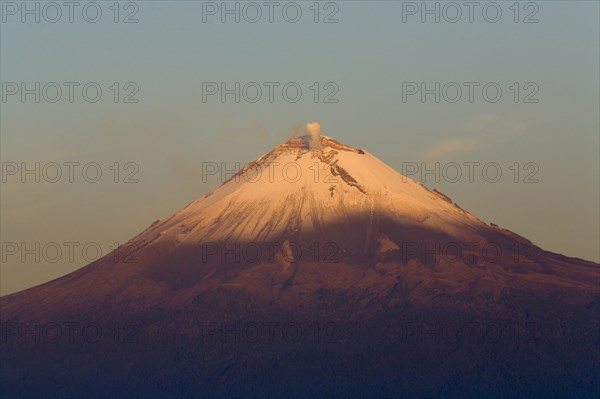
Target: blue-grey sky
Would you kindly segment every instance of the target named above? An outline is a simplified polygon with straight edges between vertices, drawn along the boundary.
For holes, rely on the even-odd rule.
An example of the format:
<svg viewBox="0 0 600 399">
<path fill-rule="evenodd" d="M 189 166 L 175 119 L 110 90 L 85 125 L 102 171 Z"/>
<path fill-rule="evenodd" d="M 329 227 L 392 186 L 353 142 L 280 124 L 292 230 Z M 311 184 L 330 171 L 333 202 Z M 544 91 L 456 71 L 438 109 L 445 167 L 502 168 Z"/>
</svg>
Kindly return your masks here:
<svg viewBox="0 0 600 399">
<path fill-rule="evenodd" d="M 463 2 L 426 2 L 430 10 L 439 7 L 439 23 L 435 14 L 421 14 L 423 2 L 359 1 L 277 3 L 271 24 L 265 2 L 256 2 L 263 15 L 254 23 L 243 20 L 255 18 L 255 10 L 240 1 L 240 23 L 227 13 L 221 22 L 221 2 L 179 1 L 120 2 L 117 16 L 114 1 L 96 2 L 103 15 L 93 24 L 95 7 L 81 1 L 73 11 L 73 23 L 63 6 L 61 18 L 52 24 L 57 11 L 45 2 L 27 2 L 34 14 L 23 13 L 21 2 L 2 2 L 0 63 L 3 99 L 0 104 L 1 154 L 4 169 L 24 163 L 32 170 L 36 162 L 50 174 L 52 161 L 63 165 L 63 177 L 57 183 L 35 182 L 33 174 L 23 183 L 19 174 L 3 176 L 1 199 L 3 258 L 0 291 L 3 295 L 50 280 L 86 264 L 81 247 L 96 242 L 106 254 L 114 242 L 122 242 L 221 184 L 215 177 L 202 182 L 202 162 L 247 163 L 288 138 L 296 125 L 318 120 L 324 133 L 350 145 L 366 149 L 400 172 L 410 162 L 447 165 L 451 162 L 498 163 L 504 175 L 497 183 L 486 182 L 479 167 L 470 183 L 465 175 L 457 183 L 427 175 L 424 184 L 448 194 L 455 202 L 487 222 L 493 222 L 526 237 L 547 250 L 596 261 L 600 261 L 599 134 L 599 2 L 591 1 L 477 2 L 471 17 Z M 268 101 L 266 88 L 257 102 L 210 96 L 203 102 L 203 82 L 234 84 L 277 82 L 273 102 Z M 72 184 L 67 180 L 64 162 L 99 163 L 103 176 L 98 183 L 85 182 L 78 167 Z M 37 264 L 33 255 L 7 254 L 8 242 L 48 248 Z M 102 98 L 94 104 L 83 99 L 81 86 L 94 81 L 102 90 Z M 291 82 L 302 88 L 302 97 L 295 103 L 285 100 L 280 87 Z M 434 95 L 406 94 L 409 87 L 433 89 L 440 82 L 440 103 L 434 102 Z M 482 86 L 501 87 L 502 95 L 496 103 L 483 97 Z M 32 89 L 40 82 L 40 103 L 34 102 L 34 95 L 11 94 L 15 87 Z M 46 100 L 55 94 L 49 82 L 57 82 L 64 90 L 56 104 Z M 54 264 L 49 243 L 59 243 L 64 252 Z M 73 103 L 69 102 L 65 82 L 76 82 Z M 80 243 L 70 260 L 64 242 Z M 468 101 L 466 82 L 475 82 L 473 102 Z M 136 88 L 137 103 L 124 103 L 122 99 Z M 462 98 L 451 103 L 456 85 L 462 88 Z M 119 82 L 119 102 L 114 102 L 115 82 Z M 324 101 L 325 96 L 335 90 L 334 103 Z M 298 23 L 293 21 L 297 8 L 303 12 Z M 319 85 L 319 100 L 314 102 L 315 82 Z M 137 183 L 122 182 L 130 172 Z M 114 183 L 114 162 L 121 172 Z M 529 172 L 537 182 L 524 183 Z M 39 7 L 40 21 L 35 23 L 35 7 Z M 126 16 L 138 23 L 123 23 Z M 515 162 L 520 172 L 515 183 Z M 338 23 L 323 23 L 326 17 Z M 237 2 L 226 2 L 232 10 Z"/>
</svg>

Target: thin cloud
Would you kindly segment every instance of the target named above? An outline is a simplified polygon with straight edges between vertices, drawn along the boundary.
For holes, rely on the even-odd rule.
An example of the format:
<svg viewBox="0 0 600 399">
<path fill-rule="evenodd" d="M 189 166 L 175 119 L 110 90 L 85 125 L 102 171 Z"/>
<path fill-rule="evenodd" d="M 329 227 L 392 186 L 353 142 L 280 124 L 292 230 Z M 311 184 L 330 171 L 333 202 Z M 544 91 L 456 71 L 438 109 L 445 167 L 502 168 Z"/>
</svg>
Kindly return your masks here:
<svg viewBox="0 0 600 399">
<path fill-rule="evenodd" d="M 528 128 L 527 124 L 503 120 L 495 114 L 483 114 L 477 116 L 466 122 L 461 129 L 464 135 L 455 138 L 438 140 L 433 143 L 427 148 L 420 153 L 424 159 L 433 160 L 446 158 L 476 151 L 488 146 L 519 136 L 527 132 Z"/>
<path fill-rule="evenodd" d="M 481 147 L 481 140 L 476 138 L 460 138 L 456 139 L 442 140 L 435 143 L 429 148 L 423 152 L 423 157 L 426 159 L 438 159 L 474 151 Z"/>
</svg>

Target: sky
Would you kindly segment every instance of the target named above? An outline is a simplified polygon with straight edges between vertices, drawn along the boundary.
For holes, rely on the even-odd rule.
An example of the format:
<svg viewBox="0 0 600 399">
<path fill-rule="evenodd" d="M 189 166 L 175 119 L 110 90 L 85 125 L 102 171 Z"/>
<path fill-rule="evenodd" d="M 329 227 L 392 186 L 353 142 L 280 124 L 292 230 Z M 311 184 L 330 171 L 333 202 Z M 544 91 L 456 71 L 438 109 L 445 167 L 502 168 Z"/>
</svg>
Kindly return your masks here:
<svg viewBox="0 0 600 399">
<path fill-rule="evenodd" d="M 76 270 L 221 184 L 218 177 L 203 178 L 202 165 L 212 161 L 231 169 L 257 158 L 296 133 L 299 125 L 318 120 L 324 134 L 372 153 L 396 170 L 441 191 L 475 215 L 526 237 L 546 250 L 598 262 L 600 258 L 599 2 L 594 1 L 474 2 L 472 10 L 460 2 L 343 1 L 331 2 L 202 2 L 198 1 L 76 2 L 72 10 L 58 2 L 18 2 L 1 2 L 0 34 L 0 127 L 2 171 L 0 295 L 22 290 Z"/>
</svg>

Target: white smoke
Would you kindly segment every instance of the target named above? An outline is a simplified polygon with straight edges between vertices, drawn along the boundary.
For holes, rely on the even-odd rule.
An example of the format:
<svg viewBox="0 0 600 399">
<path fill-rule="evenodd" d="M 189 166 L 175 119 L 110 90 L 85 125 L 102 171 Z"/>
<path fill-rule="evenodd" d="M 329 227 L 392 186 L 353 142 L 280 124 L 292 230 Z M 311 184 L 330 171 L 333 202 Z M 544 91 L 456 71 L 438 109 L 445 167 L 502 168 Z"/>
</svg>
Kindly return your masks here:
<svg viewBox="0 0 600 399">
<path fill-rule="evenodd" d="M 313 149 L 319 149 L 320 147 L 320 139 L 321 127 L 319 123 L 317 122 L 310 122 L 306 125 L 306 129 L 310 136 L 309 148 Z"/>
</svg>

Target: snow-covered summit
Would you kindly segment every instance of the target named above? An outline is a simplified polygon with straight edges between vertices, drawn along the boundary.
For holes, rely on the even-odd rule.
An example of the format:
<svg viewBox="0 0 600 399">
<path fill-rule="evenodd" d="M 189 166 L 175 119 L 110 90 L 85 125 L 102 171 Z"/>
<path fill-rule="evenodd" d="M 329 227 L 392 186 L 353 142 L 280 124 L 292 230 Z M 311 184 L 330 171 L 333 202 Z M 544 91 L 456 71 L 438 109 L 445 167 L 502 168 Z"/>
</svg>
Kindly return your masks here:
<svg viewBox="0 0 600 399">
<path fill-rule="evenodd" d="M 366 221 L 371 228 L 383 219 L 407 227 L 414 226 L 441 231 L 450 236 L 459 236 L 464 239 L 472 238 L 473 231 L 486 225 L 454 204 L 444 195 L 436 191 L 430 191 L 419 183 L 400 174 L 365 150 L 354 148 L 327 136 L 318 136 L 319 144 L 316 148 L 311 135 L 290 139 L 245 166 L 216 189 L 145 232 L 142 238 L 164 240 L 179 244 L 220 240 L 270 240 L 289 235 L 316 234 L 322 236 L 331 226 L 350 225 L 357 220 Z M 367 232 L 361 232 L 367 240 L 375 239 Z"/>
</svg>

